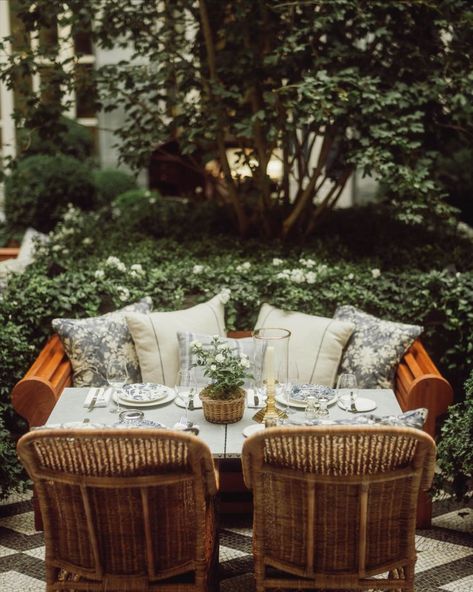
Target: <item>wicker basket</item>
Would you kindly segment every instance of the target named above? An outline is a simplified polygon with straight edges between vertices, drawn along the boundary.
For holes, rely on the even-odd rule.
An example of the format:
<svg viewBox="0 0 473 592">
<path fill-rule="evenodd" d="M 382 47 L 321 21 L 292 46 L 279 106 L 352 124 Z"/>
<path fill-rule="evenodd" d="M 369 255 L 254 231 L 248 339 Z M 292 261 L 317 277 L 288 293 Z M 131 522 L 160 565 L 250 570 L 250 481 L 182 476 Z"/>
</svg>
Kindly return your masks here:
<svg viewBox="0 0 473 592">
<path fill-rule="evenodd" d="M 232 399 L 214 399 L 201 392 L 200 397 L 202 401 L 203 410 L 205 419 L 209 422 L 219 424 L 224 424 L 235 423 L 241 420 L 244 414 L 246 394 L 244 390 L 240 389 L 241 393 L 239 397 Z"/>
</svg>

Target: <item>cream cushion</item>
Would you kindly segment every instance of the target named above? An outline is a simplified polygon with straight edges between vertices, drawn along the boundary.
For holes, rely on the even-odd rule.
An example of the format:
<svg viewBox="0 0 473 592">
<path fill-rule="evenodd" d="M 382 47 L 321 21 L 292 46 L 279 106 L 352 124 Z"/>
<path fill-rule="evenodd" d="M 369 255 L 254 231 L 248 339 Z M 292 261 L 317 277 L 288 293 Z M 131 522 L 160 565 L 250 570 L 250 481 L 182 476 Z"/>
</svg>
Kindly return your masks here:
<svg viewBox="0 0 473 592">
<path fill-rule="evenodd" d="M 177 331 L 187 331 L 225 336 L 224 307 L 224 298 L 219 294 L 209 301 L 187 309 L 169 312 L 154 312 L 149 314 L 131 313 L 126 315 L 129 330 L 134 341 L 140 366 L 143 382 L 159 383 L 174 387 L 179 366 L 179 349 Z"/>
<path fill-rule="evenodd" d="M 268 304 L 262 304 L 256 324 L 256 329 L 273 327 L 286 329 L 291 332 L 289 343 L 289 365 L 296 361 L 298 369 L 300 383 L 322 384 L 333 388 L 344 348 L 355 328 L 354 323 L 295 312 L 285 311 Z"/>
</svg>

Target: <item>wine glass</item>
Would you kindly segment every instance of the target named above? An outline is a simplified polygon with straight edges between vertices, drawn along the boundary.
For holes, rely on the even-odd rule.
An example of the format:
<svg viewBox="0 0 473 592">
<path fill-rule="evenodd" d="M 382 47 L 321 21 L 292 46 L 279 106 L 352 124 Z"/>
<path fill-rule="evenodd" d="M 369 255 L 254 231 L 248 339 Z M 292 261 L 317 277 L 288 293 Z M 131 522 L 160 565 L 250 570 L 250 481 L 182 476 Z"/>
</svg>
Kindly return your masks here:
<svg viewBox="0 0 473 592">
<path fill-rule="evenodd" d="M 196 378 L 195 377 L 195 373 L 191 370 L 182 370 L 182 369 L 177 372 L 175 387 L 176 396 L 184 402 L 185 408 L 185 419 L 187 427 L 190 424 L 188 415 L 190 406 L 193 409 L 194 398 L 198 391 Z"/>
<path fill-rule="evenodd" d="M 356 404 L 356 400 L 358 392 L 356 374 L 348 373 L 344 373 L 339 376 L 337 383 L 337 397 L 342 401 L 347 411 L 357 412 Z"/>
<path fill-rule="evenodd" d="M 112 396 L 110 399 L 111 405 L 109 409 L 110 413 L 120 413 L 120 393 L 128 380 L 128 373 L 126 361 L 117 358 L 109 362 L 106 369 L 107 374 L 106 377 L 108 385 L 114 389 Z M 112 403 L 116 394 L 116 406 Z"/>
<path fill-rule="evenodd" d="M 291 398 L 293 391 L 294 387 L 298 385 L 300 382 L 298 365 L 296 361 L 289 361 L 288 367 L 288 371 L 287 380 L 285 386 L 285 396 L 286 408 L 285 410 L 287 415 L 290 415 L 296 412 L 296 410 L 290 406 Z"/>
</svg>

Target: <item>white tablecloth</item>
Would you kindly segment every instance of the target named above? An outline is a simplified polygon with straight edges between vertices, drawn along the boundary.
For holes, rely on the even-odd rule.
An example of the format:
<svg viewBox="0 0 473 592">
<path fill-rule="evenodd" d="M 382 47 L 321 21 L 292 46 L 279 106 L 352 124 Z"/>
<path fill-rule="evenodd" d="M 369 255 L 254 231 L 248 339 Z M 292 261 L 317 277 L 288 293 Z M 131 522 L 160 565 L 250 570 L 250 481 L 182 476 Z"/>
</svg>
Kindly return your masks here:
<svg viewBox="0 0 473 592">
<path fill-rule="evenodd" d="M 204 419 L 202 408 L 189 413 L 189 419 L 200 426 L 199 436 L 206 442 L 215 458 L 240 458 L 244 437 L 242 433 L 244 428 L 255 423 L 252 419 L 257 410 L 246 408 L 243 419 L 239 423 L 224 425 L 211 424 Z M 91 423 L 115 424 L 119 420 L 118 415 L 110 413 L 107 408 L 100 407 L 89 411 L 82 406 L 89 389 L 85 388 L 66 388 L 54 408 L 46 424 L 60 424 L 72 422 L 81 422 L 85 417 L 89 418 Z M 400 414 L 401 410 L 392 390 L 359 390 L 358 396 L 373 399 L 377 404 L 377 408 L 370 413 L 379 416 Z M 143 408 L 146 419 L 158 421 L 169 427 L 173 426 L 185 413 L 184 409 L 176 405 L 174 401 L 165 405 Z M 344 411 L 336 404 L 329 406 L 329 417 L 335 419 L 353 417 L 353 414 Z M 303 412 L 299 411 L 297 417 L 303 417 Z"/>
</svg>

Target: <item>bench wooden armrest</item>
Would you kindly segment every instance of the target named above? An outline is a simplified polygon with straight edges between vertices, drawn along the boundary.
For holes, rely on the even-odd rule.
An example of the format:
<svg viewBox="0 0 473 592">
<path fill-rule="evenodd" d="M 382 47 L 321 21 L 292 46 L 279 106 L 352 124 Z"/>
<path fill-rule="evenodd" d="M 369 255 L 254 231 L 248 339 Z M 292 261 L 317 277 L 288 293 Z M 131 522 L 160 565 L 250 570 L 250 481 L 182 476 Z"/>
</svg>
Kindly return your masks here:
<svg viewBox="0 0 473 592">
<path fill-rule="evenodd" d="M 16 412 L 28 421 L 29 427 L 43 425 L 49 416 L 64 388 L 72 385 L 72 366 L 66 354 L 59 336 L 55 334 L 48 341 L 24 377 L 14 387 L 12 393 L 12 405 Z"/>
<path fill-rule="evenodd" d="M 2 247 L 4 248 L 0 248 L 0 261 L 7 260 L 7 259 L 16 258 L 18 255 L 20 250 L 19 248 L 9 247 Z"/>
<path fill-rule="evenodd" d="M 433 362 L 420 341 L 416 340 L 403 357 L 397 369 L 395 377 L 395 393 L 400 406 L 403 411 L 424 407 L 428 409 L 428 415 L 424 430 L 435 439 L 436 425 L 438 418 L 447 412 L 448 407 L 453 401 L 453 389 L 446 379 L 442 377 L 439 371 Z"/>
</svg>

